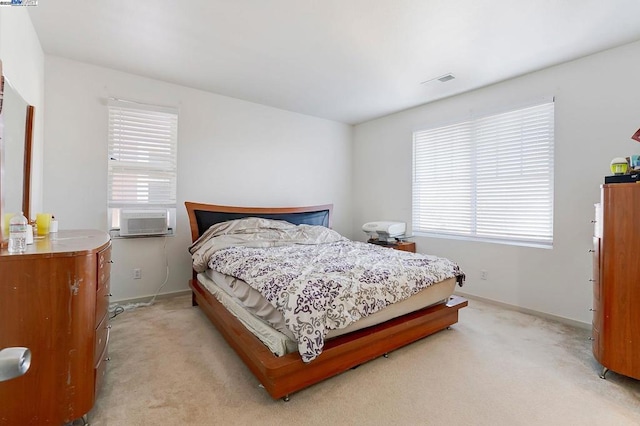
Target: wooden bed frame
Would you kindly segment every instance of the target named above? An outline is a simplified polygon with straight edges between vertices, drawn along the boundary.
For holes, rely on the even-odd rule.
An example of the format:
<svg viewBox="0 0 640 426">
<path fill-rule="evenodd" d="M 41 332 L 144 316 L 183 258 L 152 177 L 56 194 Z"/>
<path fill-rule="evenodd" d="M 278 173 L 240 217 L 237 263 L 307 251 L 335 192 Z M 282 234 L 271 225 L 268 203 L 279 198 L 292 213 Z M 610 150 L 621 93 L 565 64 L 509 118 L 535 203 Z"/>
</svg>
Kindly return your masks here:
<svg viewBox="0 0 640 426">
<path fill-rule="evenodd" d="M 276 356 L 213 296 L 198 282 L 195 271 L 190 286 L 193 292 L 192 301 L 194 306 L 199 306 L 272 397 L 288 400 L 290 394 L 392 351 L 450 326 L 458 321 L 458 310 L 467 306 L 467 300 L 457 296 L 451 296 L 447 302 L 432 306 L 377 325 L 350 333 L 327 341 L 321 354 L 311 362 L 304 363 L 298 353 L 291 353 L 280 357 Z M 242 217 L 253 216 L 287 220 L 296 224 L 309 223 L 330 226 L 331 205 L 287 208 L 250 208 L 223 206 L 186 202 L 193 242 L 212 224 Z"/>
</svg>

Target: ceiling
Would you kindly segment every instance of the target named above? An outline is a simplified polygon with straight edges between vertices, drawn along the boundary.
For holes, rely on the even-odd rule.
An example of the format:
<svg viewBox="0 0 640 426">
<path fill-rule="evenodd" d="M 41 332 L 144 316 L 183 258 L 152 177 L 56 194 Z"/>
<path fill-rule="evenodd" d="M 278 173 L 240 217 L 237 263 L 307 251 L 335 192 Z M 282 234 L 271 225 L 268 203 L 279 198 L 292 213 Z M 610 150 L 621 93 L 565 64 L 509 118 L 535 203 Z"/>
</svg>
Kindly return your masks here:
<svg viewBox="0 0 640 426">
<path fill-rule="evenodd" d="M 353 124 L 464 92 L 640 39 L 640 1 L 635 0 L 208 0 L 40 0 L 38 6 L 28 9 L 45 53 L 55 55 L 296 112 Z M 446 83 L 436 81 L 420 83 L 451 72 L 456 78 Z"/>
</svg>

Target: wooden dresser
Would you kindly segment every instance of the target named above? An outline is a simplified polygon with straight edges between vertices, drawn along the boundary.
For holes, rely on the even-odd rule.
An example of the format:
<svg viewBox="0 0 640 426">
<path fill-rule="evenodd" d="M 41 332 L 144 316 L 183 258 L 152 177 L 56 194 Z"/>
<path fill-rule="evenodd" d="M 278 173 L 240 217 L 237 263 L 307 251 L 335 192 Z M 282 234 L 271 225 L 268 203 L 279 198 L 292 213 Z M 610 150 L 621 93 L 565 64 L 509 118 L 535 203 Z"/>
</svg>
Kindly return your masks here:
<svg viewBox="0 0 640 426">
<path fill-rule="evenodd" d="M 603 367 L 601 378 L 609 370 L 640 380 L 640 184 L 633 183 L 603 184 L 601 195 L 601 202 L 596 208 L 595 230 L 593 241 L 593 334 L 593 355 Z"/>
<path fill-rule="evenodd" d="M 59 231 L 50 237 L 35 240 L 25 254 L 9 254 L 4 248 L 0 253 L 0 348 L 15 346 L 29 347 L 32 354 L 30 370 L 23 376 L 0 383 L 0 425 L 61 425 L 86 415 L 93 406 L 105 372 L 109 335 L 108 314 L 111 256 L 111 244 L 109 235 L 101 230 Z"/>
</svg>

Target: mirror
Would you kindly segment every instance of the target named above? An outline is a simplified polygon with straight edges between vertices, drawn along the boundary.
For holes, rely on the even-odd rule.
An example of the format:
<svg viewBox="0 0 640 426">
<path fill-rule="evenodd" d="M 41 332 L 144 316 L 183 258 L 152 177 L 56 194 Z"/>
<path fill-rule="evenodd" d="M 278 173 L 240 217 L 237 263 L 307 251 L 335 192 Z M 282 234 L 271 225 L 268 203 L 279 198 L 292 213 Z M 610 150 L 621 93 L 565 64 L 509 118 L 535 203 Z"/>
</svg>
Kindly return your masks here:
<svg viewBox="0 0 640 426">
<path fill-rule="evenodd" d="M 6 78 L 2 77 L 0 84 L 0 197 L 0 217 L 2 228 L 1 241 L 8 239 L 7 218 L 11 215 L 22 211 L 26 217 L 30 218 L 30 185 L 32 140 L 34 107 L 28 104 L 11 85 Z"/>
</svg>

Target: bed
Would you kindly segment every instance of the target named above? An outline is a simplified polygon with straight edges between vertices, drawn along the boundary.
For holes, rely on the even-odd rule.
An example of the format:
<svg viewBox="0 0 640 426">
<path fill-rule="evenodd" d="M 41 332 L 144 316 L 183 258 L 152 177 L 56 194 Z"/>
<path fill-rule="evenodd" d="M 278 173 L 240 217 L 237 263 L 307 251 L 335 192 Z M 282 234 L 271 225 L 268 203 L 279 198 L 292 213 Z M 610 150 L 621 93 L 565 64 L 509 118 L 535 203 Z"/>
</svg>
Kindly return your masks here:
<svg viewBox="0 0 640 426">
<path fill-rule="evenodd" d="M 297 232 L 300 227 L 318 232 L 323 243 L 329 237 L 338 239 L 322 246 L 356 244 L 358 250 L 369 249 L 371 245 L 340 240 L 330 229 L 332 205 L 306 207 L 254 208 L 224 206 L 186 202 L 193 243 L 191 248 L 194 261 L 194 271 L 190 284 L 193 306 L 198 306 L 205 314 L 273 398 L 288 400 L 290 394 L 373 359 L 455 324 L 458 320 L 458 310 L 468 305 L 466 300 L 452 294 L 456 283 L 461 285 L 465 275 L 460 272 L 431 284 L 411 297 L 383 308 L 363 318 L 358 317 L 345 327 L 341 325 L 338 330 L 330 330 L 320 343 L 297 340 L 298 347 L 290 344 L 291 337 L 272 322 L 261 319 L 252 320 L 253 314 L 249 315 L 237 306 L 234 295 L 225 290 L 220 277 L 242 282 L 248 292 L 256 291 L 245 283 L 251 279 L 229 269 L 230 273 L 206 270 L 196 259 L 196 253 L 200 253 L 208 234 L 213 230 L 219 236 L 236 238 L 230 226 L 252 220 L 286 227 L 285 233 Z M 213 267 L 235 265 L 238 273 L 247 268 L 248 256 L 264 249 L 236 247 L 231 243 L 228 249 L 216 251 L 223 260 L 207 259 L 208 265 Z M 373 256 L 405 256 L 397 261 L 406 262 L 418 260 L 405 257 L 414 255 L 376 246 Z M 260 329 L 268 330 L 270 334 L 266 337 L 260 335 Z M 268 341 L 279 339 L 283 340 L 270 345 Z M 399 306 L 400 314 L 391 312 Z M 293 250 L 287 245 L 281 250 Z M 296 336 L 303 334 L 294 328 Z M 244 261 L 244 267 L 236 266 Z M 290 251 L 283 256 L 290 256 Z"/>
</svg>

